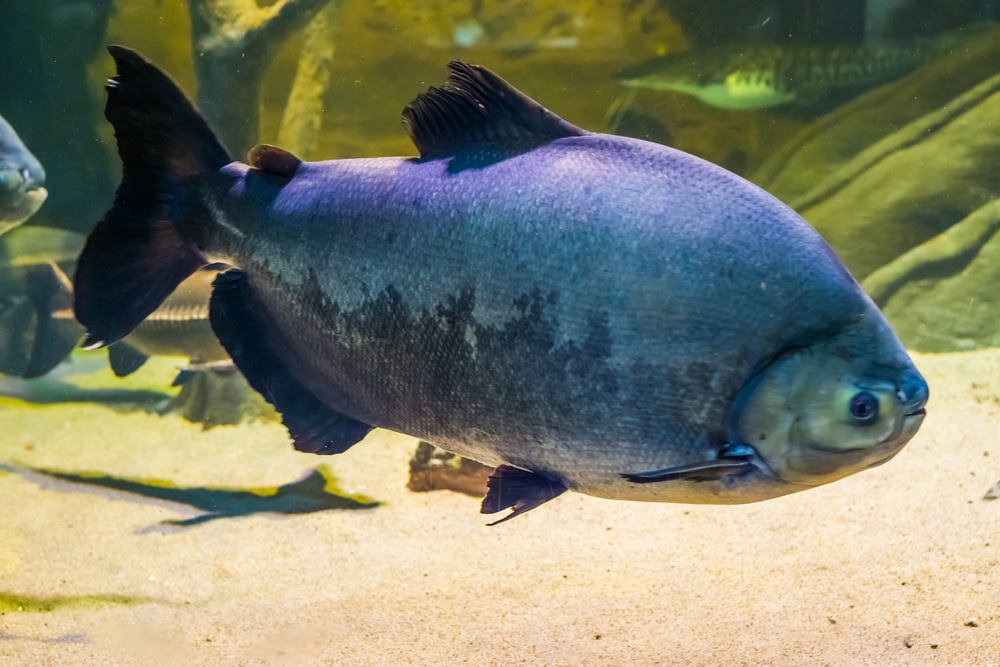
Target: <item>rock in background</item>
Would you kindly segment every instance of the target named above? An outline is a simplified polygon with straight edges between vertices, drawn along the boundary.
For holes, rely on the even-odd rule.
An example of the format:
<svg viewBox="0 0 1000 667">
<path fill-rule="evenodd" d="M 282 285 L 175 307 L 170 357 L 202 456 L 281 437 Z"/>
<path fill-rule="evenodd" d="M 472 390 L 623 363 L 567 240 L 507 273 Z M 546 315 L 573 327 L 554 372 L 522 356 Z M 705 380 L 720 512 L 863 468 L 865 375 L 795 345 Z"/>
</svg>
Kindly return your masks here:
<svg viewBox="0 0 1000 667">
<path fill-rule="evenodd" d="M 883 309 L 908 347 L 923 351 L 957 351 L 1000 345 L 1000 239 L 995 233 L 1000 225 L 1000 122 L 1000 29 L 994 28 L 902 79 L 870 92 L 810 125 L 766 162 L 753 179 L 794 207 L 826 238 Z"/>
</svg>

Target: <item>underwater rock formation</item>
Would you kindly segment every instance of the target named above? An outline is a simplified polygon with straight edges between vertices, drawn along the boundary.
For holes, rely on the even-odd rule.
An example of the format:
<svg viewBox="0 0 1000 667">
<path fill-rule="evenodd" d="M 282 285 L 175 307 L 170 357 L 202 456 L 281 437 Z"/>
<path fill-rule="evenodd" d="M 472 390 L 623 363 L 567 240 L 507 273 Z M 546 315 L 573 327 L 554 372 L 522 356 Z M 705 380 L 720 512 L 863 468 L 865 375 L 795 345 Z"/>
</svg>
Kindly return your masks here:
<svg viewBox="0 0 1000 667">
<path fill-rule="evenodd" d="M 863 285 L 893 323 L 902 340 L 909 348 L 926 352 L 966 351 L 986 347 L 1000 347 L 1000 245 L 1000 199 L 995 199 L 943 233 L 926 242 L 870 275 Z"/>
<path fill-rule="evenodd" d="M 1000 185 L 994 177 L 1000 167 L 1000 74 L 995 74 L 1000 52 L 1000 29 L 995 29 L 967 46 L 897 82 L 871 92 L 817 122 L 773 156 L 756 175 L 755 181 L 787 201 L 824 235 L 890 319 L 905 345 L 912 349 L 937 352 L 967 350 L 1000 345 L 1000 300 L 995 287 L 1000 281 Z"/>
<path fill-rule="evenodd" d="M 278 416 L 272 406 L 266 402 L 262 396 L 252 389 L 242 374 L 232 364 L 225 366 L 221 364 L 182 373 L 183 382 L 181 392 L 158 410 L 161 414 L 179 414 L 188 421 L 201 424 L 205 430 L 222 425 L 234 425 L 246 421 L 261 419 L 277 420 Z"/>
<path fill-rule="evenodd" d="M 949 227 L 1000 194 L 994 175 L 1000 151 L 1000 126 L 994 121 L 1000 107 L 1000 77 L 992 77 L 1000 51 L 1000 30 L 994 30 L 953 54 L 919 69 L 906 78 L 870 92 L 813 124 L 768 160 L 752 179 L 790 204 L 827 238 L 857 277 L 862 278 Z"/>
<path fill-rule="evenodd" d="M 425 492 L 437 490 L 451 490 L 475 497 L 484 497 L 488 490 L 487 482 L 495 469 L 470 459 L 453 454 L 424 441 L 420 441 L 409 463 L 409 476 L 406 488 L 414 492 Z"/>
</svg>

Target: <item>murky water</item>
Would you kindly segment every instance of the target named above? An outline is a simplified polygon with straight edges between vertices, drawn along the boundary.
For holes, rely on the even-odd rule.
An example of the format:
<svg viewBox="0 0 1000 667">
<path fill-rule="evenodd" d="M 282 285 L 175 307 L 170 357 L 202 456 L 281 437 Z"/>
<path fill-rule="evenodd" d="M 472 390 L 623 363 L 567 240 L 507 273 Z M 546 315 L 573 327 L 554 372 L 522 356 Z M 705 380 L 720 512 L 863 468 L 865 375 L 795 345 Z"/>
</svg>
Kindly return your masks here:
<svg viewBox="0 0 1000 667">
<path fill-rule="evenodd" d="M 1000 664 L 999 504 L 1000 452 L 995 443 L 1000 399 L 1000 252 L 997 157 L 1000 152 L 1000 31 L 995 3 L 660 0 L 616 2 L 265 0 L 51 0 L 0 4 L 0 112 L 24 143 L 0 155 L 0 221 L 17 228 L 0 236 L 0 561 L 0 661 L 4 664 L 640 664 Z M 249 385 L 215 340 L 207 303 L 218 264 L 196 275 L 136 332 L 108 350 L 79 350 L 86 329 L 75 320 L 73 277 L 84 240 L 114 200 L 122 169 L 112 128 L 103 116 L 105 79 L 115 74 L 106 44 L 133 47 L 169 74 L 193 98 L 232 155 L 243 156 L 256 143 L 274 144 L 308 160 L 416 154 L 399 114 L 418 94 L 444 83 L 450 59 L 482 64 L 576 126 L 666 144 L 725 167 L 779 197 L 818 230 L 889 319 L 931 388 L 926 423 L 896 458 L 875 469 L 785 498 L 738 506 L 636 503 L 568 493 L 503 526 L 487 527 L 478 507 L 492 469 L 421 445 L 415 437 L 376 429 L 360 444 L 330 458 L 298 452 L 274 408 Z M 24 223 L 3 193 L 39 192 L 25 150 L 44 166 L 45 203 Z M 731 321 L 753 338 L 761 326 Z"/>
</svg>

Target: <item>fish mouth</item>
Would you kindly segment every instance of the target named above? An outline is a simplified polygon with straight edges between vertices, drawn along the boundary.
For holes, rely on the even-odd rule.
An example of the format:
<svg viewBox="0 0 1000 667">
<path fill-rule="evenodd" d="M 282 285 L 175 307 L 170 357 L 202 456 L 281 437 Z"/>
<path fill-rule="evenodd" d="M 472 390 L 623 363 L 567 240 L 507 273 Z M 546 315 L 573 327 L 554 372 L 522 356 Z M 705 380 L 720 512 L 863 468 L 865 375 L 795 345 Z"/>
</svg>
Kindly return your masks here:
<svg viewBox="0 0 1000 667">
<path fill-rule="evenodd" d="M 36 186 L 29 186 L 25 191 L 25 196 L 31 200 L 38 203 L 39 205 L 47 199 L 48 193 L 47 189 L 44 186 L 38 185 Z"/>
<path fill-rule="evenodd" d="M 895 457 L 912 438 L 919 428 L 926 414 L 925 409 L 921 408 L 904 415 L 899 428 L 890 436 L 873 447 L 864 447 L 849 449 L 840 449 L 812 442 L 792 457 L 786 459 L 786 466 L 798 474 L 803 474 L 817 479 L 807 481 L 802 479 L 784 479 L 788 482 L 794 482 L 811 486 L 820 485 L 855 473 L 882 465 Z"/>
<path fill-rule="evenodd" d="M 895 456 L 912 438 L 916 433 L 926 415 L 926 409 L 920 408 L 904 415 L 899 431 L 881 443 L 880 448 L 885 455 L 870 463 L 865 469 L 869 469 L 884 464 Z"/>
<path fill-rule="evenodd" d="M 41 207 L 46 200 L 48 195 L 47 189 L 39 186 L 21 191 L 15 195 L 14 201 L 7 201 L 0 199 L 0 235 L 5 233 L 19 226 L 34 215 Z"/>
</svg>

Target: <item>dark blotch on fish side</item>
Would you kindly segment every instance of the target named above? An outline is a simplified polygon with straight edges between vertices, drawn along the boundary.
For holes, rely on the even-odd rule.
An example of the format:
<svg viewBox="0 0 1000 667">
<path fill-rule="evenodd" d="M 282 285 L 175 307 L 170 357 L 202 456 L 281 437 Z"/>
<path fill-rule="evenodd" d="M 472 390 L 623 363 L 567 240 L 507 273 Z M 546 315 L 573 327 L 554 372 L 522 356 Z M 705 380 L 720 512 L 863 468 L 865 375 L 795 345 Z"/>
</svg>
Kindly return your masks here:
<svg viewBox="0 0 1000 667">
<path fill-rule="evenodd" d="M 497 417 L 481 407 L 480 396 L 500 396 L 528 416 L 538 404 L 549 404 L 554 414 L 579 414 L 581 424 L 602 416 L 586 414 L 577 399 L 597 386 L 610 397 L 620 393 L 621 387 L 615 372 L 609 367 L 612 337 L 606 312 L 587 313 L 587 336 L 582 340 L 559 341 L 560 323 L 549 311 L 559 300 L 558 292 L 537 288 L 519 296 L 512 305 L 516 316 L 500 325 L 485 325 L 474 319 L 475 290 L 468 288 L 437 304 L 433 312 L 412 308 L 391 285 L 356 308 L 345 312 L 327 300 L 312 273 L 303 299 L 319 311 L 323 320 L 333 323 L 332 329 L 343 332 L 343 354 L 338 358 L 361 368 L 374 368 L 367 390 L 381 402 L 399 404 L 420 431 L 438 432 L 452 415 L 431 416 L 423 405 L 450 401 L 470 412 L 483 431 L 490 432 Z M 405 378 L 396 373 L 398 386 L 385 384 L 393 376 L 391 363 L 401 356 L 416 361 Z M 437 355 L 425 354 L 429 341 L 436 341 Z M 624 401 L 633 396 L 631 392 L 621 395 Z M 609 398 L 606 409 L 615 403 Z M 545 424 L 532 425 L 544 430 Z"/>
</svg>

